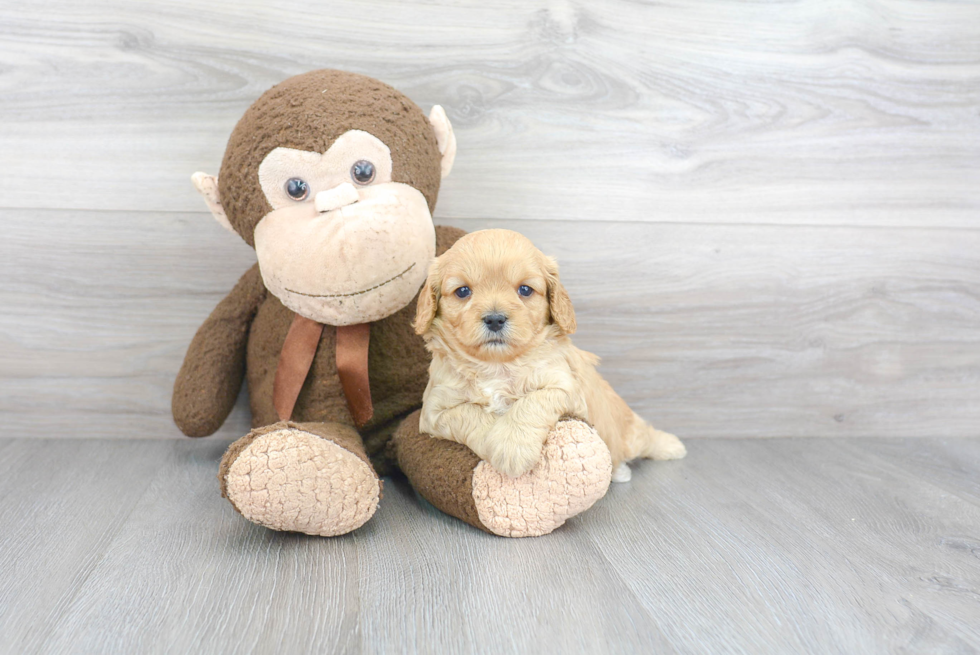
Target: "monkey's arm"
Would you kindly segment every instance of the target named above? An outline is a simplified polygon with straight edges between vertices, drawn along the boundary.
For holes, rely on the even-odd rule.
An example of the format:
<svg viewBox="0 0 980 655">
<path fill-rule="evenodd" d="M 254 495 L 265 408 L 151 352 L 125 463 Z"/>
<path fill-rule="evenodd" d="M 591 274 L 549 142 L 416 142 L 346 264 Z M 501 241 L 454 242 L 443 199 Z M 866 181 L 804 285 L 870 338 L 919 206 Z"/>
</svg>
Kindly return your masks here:
<svg viewBox="0 0 980 655">
<path fill-rule="evenodd" d="M 172 403 L 173 420 L 185 435 L 193 437 L 207 436 L 214 433 L 223 423 L 234 405 L 244 377 L 247 340 L 250 326 L 258 308 L 267 294 L 257 264 L 244 274 L 234 288 L 216 307 L 198 330 L 189 347 L 175 382 Z"/>
</svg>

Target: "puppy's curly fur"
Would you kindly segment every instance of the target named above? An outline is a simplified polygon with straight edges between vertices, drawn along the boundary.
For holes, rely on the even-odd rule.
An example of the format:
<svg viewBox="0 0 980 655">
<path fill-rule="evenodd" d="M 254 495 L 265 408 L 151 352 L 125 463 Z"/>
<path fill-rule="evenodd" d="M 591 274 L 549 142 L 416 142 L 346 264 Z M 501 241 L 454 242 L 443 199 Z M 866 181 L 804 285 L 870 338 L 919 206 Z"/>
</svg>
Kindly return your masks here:
<svg viewBox="0 0 980 655">
<path fill-rule="evenodd" d="M 547 435 L 563 415 L 590 421 L 610 449 L 615 470 L 614 480 L 630 479 L 626 462 L 635 458 L 678 459 L 687 453 L 682 443 L 674 436 L 648 426 L 595 370 L 599 358 L 574 346 L 569 337 L 576 329 L 574 309 L 558 275 L 557 262 L 539 251 L 526 237 L 510 230 L 485 230 L 467 234 L 432 264 L 418 304 L 414 330 L 422 336 L 433 355 L 419 428 L 433 436 L 463 443 L 502 473 L 516 477 L 531 469 L 539 459 Z"/>
</svg>

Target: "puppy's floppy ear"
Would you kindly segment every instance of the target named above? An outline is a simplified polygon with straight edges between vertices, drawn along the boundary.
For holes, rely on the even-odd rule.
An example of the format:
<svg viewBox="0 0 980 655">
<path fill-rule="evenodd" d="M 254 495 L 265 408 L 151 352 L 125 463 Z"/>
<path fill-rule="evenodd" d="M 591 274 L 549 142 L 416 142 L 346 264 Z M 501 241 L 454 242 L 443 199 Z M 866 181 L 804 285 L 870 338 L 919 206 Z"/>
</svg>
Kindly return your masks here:
<svg viewBox="0 0 980 655">
<path fill-rule="evenodd" d="M 572 335 L 576 330 L 577 325 L 573 307 L 567 292 L 558 277 L 558 265 L 555 259 L 550 257 L 545 257 L 545 275 L 547 287 L 547 296 L 552 320 L 565 335 Z"/>
<path fill-rule="evenodd" d="M 420 292 L 414 324 L 415 334 L 422 335 L 428 331 L 437 313 L 441 286 L 441 277 L 439 260 L 435 259 L 431 265 L 425 282 Z"/>
</svg>

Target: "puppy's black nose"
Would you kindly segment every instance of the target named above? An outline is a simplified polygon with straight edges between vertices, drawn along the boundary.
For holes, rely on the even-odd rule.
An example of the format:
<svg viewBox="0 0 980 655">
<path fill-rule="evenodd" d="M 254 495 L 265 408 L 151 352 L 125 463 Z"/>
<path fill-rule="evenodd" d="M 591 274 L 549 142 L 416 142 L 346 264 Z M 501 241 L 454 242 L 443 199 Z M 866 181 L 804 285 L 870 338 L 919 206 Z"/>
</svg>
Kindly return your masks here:
<svg viewBox="0 0 980 655">
<path fill-rule="evenodd" d="M 488 329 L 493 332 L 499 332 L 504 328 L 507 318 L 504 314 L 498 313 L 484 315 L 483 320 Z"/>
</svg>

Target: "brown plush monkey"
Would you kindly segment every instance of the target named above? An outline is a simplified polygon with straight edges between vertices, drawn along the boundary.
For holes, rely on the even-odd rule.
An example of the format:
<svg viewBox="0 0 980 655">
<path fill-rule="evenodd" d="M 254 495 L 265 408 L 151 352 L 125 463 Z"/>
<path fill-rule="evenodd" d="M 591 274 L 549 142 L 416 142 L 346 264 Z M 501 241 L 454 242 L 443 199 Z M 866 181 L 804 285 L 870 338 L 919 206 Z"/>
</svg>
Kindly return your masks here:
<svg viewBox="0 0 980 655">
<path fill-rule="evenodd" d="M 591 428 L 577 421 L 561 421 L 545 446 L 541 468 L 514 480 L 497 473 L 463 445 L 418 434 L 418 416 L 430 358 L 412 327 L 416 297 L 432 259 L 446 250 L 463 232 L 431 224 L 440 183 L 452 167 L 457 145 L 443 108 L 435 106 L 428 117 L 406 96 L 377 80 L 345 72 L 322 70 L 293 77 L 267 91 L 246 112 L 231 134 L 218 179 L 198 172 L 192 179 L 216 219 L 255 248 L 258 261 L 205 321 L 193 339 L 175 383 L 172 408 L 176 424 L 187 436 L 208 436 L 218 429 L 232 409 L 243 379 L 247 378 L 254 430 L 228 447 L 220 466 L 221 492 L 244 517 L 267 528 L 327 536 L 345 534 L 371 518 L 382 496 L 379 476 L 396 463 L 423 497 L 442 510 L 484 530 L 510 536 L 545 534 L 601 497 L 609 483 L 601 441 Z"/>
</svg>

